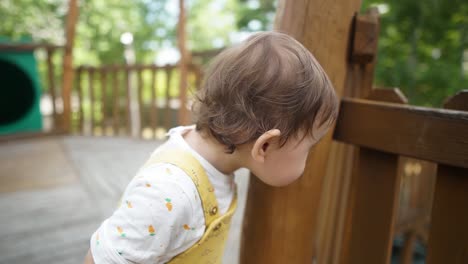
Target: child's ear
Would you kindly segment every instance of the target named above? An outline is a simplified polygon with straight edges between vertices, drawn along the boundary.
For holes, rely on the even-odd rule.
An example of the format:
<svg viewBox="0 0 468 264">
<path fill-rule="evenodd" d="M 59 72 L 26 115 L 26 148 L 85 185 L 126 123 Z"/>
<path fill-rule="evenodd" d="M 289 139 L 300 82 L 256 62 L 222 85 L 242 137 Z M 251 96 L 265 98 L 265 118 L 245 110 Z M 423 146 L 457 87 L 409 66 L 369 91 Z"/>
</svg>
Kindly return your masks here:
<svg viewBox="0 0 468 264">
<path fill-rule="evenodd" d="M 281 134 L 280 130 L 276 129 L 273 129 L 266 132 L 259 137 L 255 142 L 251 151 L 252 158 L 256 161 L 259 162 L 263 163 L 265 161 L 265 157 L 273 141 L 278 140 Z"/>
</svg>

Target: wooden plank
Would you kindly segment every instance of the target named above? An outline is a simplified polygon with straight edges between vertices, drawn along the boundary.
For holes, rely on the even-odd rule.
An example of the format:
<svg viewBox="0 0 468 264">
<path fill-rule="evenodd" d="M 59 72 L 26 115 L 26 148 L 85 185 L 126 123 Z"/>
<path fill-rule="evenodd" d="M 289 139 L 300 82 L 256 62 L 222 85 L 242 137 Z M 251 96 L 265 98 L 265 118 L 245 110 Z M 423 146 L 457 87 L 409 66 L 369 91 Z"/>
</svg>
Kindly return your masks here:
<svg viewBox="0 0 468 264">
<path fill-rule="evenodd" d="M 165 100 L 165 110 L 164 121 L 165 127 L 166 129 L 170 129 L 172 125 L 172 119 L 170 105 L 170 98 L 171 100 L 170 91 L 171 80 L 172 74 L 172 70 L 171 68 L 168 64 L 165 68 L 166 76 L 166 81 Z"/>
<path fill-rule="evenodd" d="M 57 128 L 58 124 L 57 125 L 58 119 L 57 120 L 56 101 L 56 97 L 54 71 L 54 66 L 52 62 L 52 58 L 54 53 L 54 49 L 48 47 L 47 52 L 47 60 L 46 58 L 47 64 L 47 71 L 48 77 L 49 91 L 52 98 L 52 104 L 53 118 L 54 128 Z"/>
<path fill-rule="evenodd" d="M 318 216 L 323 180 L 326 173 L 326 166 L 331 143 L 331 134 L 327 134 L 309 155 L 305 172 L 299 180 L 289 186 L 282 188 L 275 188 L 266 185 L 253 176 L 250 180 L 246 209 L 241 250 L 240 263 L 310 263 L 316 257 Z M 360 9 L 361 1 L 357 0 L 322 1 L 314 0 L 307 1 L 303 0 L 293 1 L 282 0 L 278 2 L 275 29 L 286 33 L 295 38 L 311 51 L 332 81 L 339 97 L 343 94 L 348 67 L 349 35 L 354 14 Z M 339 34 L 327 34 L 327 32 L 339 32 Z"/>
<path fill-rule="evenodd" d="M 432 215 L 431 226 L 429 236 L 427 264 L 433 264 L 444 263 L 463 264 L 468 263 L 468 212 L 467 208 L 468 200 L 468 169 L 443 165 L 439 165 L 432 211 Z"/>
<path fill-rule="evenodd" d="M 397 172 L 398 160 L 399 156 L 365 148 L 360 148 L 358 160 L 353 172 L 351 183 L 351 189 L 350 208 L 347 218 L 347 226 L 350 228 L 344 241 L 341 263 L 371 264 L 380 263 L 390 263 L 391 251 L 399 195 L 400 179 Z"/>
<path fill-rule="evenodd" d="M 88 83 L 90 102 L 90 121 L 91 135 L 94 135 L 94 118 L 95 114 L 94 107 L 94 85 L 93 87 L 94 79 L 94 68 L 90 67 L 89 69 L 88 67 Z"/>
<path fill-rule="evenodd" d="M 0 143 L 10 143 L 13 141 L 19 141 L 27 139 L 36 139 L 53 136 L 64 135 L 67 133 L 59 128 L 58 129 L 48 132 L 22 132 L 13 134 L 3 135 L 0 136 Z"/>
<path fill-rule="evenodd" d="M 49 43 L 0 43 L 0 51 L 31 51 L 42 48 L 49 49 L 60 49 L 64 47 L 64 46 L 48 44 Z"/>
<path fill-rule="evenodd" d="M 119 72 L 117 67 L 114 65 L 112 68 L 111 72 L 112 78 L 112 85 L 113 113 L 113 118 L 112 116 L 113 124 L 113 135 L 119 135 L 119 127 L 120 129 L 119 116 L 120 108 L 119 104 L 120 100 L 119 85 L 118 80 L 117 82 Z"/>
<path fill-rule="evenodd" d="M 468 135 L 468 112 L 446 110 L 409 106 L 404 106 L 386 103 L 379 103 L 357 99 L 343 99 L 340 113 L 334 135 L 335 139 L 344 142 L 388 152 L 444 164 L 468 168 L 468 141 L 466 135 Z"/>
<path fill-rule="evenodd" d="M 151 127 L 153 134 L 153 138 L 156 138 L 157 121 L 157 108 L 156 104 L 157 96 L 157 92 L 156 94 L 157 88 L 156 84 L 157 82 L 157 69 L 154 68 L 150 70 L 152 75 L 151 78 L 151 83 L 150 87 L 151 91 L 151 96 L 150 117 Z"/>
<path fill-rule="evenodd" d="M 335 264 L 339 263 L 345 220 L 350 184 L 352 166 L 354 157 L 356 153 L 354 146 L 341 143 L 335 141 L 331 145 L 331 150 L 336 149 L 334 154 L 330 153 L 328 163 L 327 171 L 325 177 L 325 181 L 329 181 L 335 178 L 336 183 L 327 190 L 324 190 L 321 200 L 321 208 L 329 208 L 330 214 L 326 216 L 320 213 L 320 221 L 325 223 L 324 228 L 326 232 L 318 243 L 319 246 L 318 263 L 326 263 Z M 360 62 L 350 59 L 347 69 L 346 75 L 345 88 L 342 95 L 359 98 L 364 98 L 371 93 L 373 86 L 374 71 L 377 60 L 377 45 L 374 50 L 367 49 L 368 54 L 371 56 L 369 60 Z M 374 42 L 378 39 L 379 23 L 378 12 L 376 8 L 371 8 L 364 13 L 355 16 L 355 20 L 351 35 L 355 42 L 358 34 L 363 33 Z M 358 28 L 356 21 L 364 19 L 370 20 L 376 23 L 377 29 L 373 28 Z M 349 56 L 351 59 L 357 50 L 350 48 L 350 52 Z M 327 205 L 327 197 L 331 197 L 330 201 Z M 336 166 L 341 163 L 344 166 Z"/>
<path fill-rule="evenodd" d="M 399 160 L 397 156 L 365 149 L 356 149 L 356 160 L 353 167 L 347 199 L 349 202 L 344 214 L 345 216 L 344 236 L 340 263 L 359 263 L 359 258 L 363 258 L 361 263 L 387 263 L 390 259 L 390 250 L 393 240 L 393 236 L 398 202 L 401 177 L 398 173 L 398 166 Z M 398 89 L 372 89 L 367 97 L 368 99 L 384 101 L 403 104 L 407 101 Z M 373 151 L 376 156 L 372 157 L 378 159 L 383 157 L 382 164 L 374 163 L 375 167 L 374 169 L 365 164 L 370 161 L 368 155 L 372 155 Z M 392 169 L 385 171 L 389 174 L 375 173 L 377 170 L 387 168 L 386 165 Z M 370 244 L 372 244 L 370 249 L 374 252 L 366 257 L 366 247 Z M 359 226 L 370 222 L 372 230 L 365 230 L 365 225 Z M 381 208 L 378 204 L 380 198 L 379 194 L 383 196 Z M 369 200 L 363 203 L 361 201 L 368 198 Z M 380 243 L 372 243 L 378 239 Z M 386 179 L 375 178 L 383 176 Z M 367 217 L 368 222 L 362 222 Z M 377 234 L 373 231 L 378 228 Z M 376 182 L 382 180 L 381 184 Z M 387 219 L 382 219 L 385 215 Z M 373 233 L 370 237 L 368 233 Z M 369 187 L 373 190 L 368 191 Z M 349 253 L 356 250 L 357 252 Z M 365 241 L 363 245 L 361 241 Z"/>
<path fill-rule="evenodd" d="M 444 108 L 451 109 L 455 110 L 468 111 L 468 90 L 464 90 L 460 91 L 455 95 L 449 98 L 444 104 Z"/>
<path fill-rule="evenodd" d="M 101 121 L 102 135 L 106 136 L 106 114 L 107 86 L 107 72 L 106 68 L 102 67 L 100 70 L 100 74 L 101 96 L 101 105 L 102 119 Z"/>
<path fill-rule="evenodd" d="M 467 208 L 468 200 L 468 169 L 442 165 L 439 164 L 433 205 L 431 225 L 429 236 L 427 264 L 444 263 L 452 263 L 457 264 L 468 263 L 468 212 Z M 447 108 L 468 111 L 468 91 L 463 91 L 450 98 L 445 102 L 444 107 Z"/>
<path fill-rule="evenodd" d="M 126 125 L 127 135 L 131 135 L 131 108 L 130 104 L 131 104 L 130 100 L 131 96 L 131 92 L 130 88 L 131 84 L 130 85 L 131 79 L 130 68 L 125 65 L 125 81 L 126 101 Z"/>
<path fill-rule="evenodd" d="M 71 93 L 73 81 L 73 46 L 75 35 L 76 27 L 76 23 L 78 18 L 79 10 L 77 0 L 69 0 L 68 5 L 69 8 L 66 20 L 66 28 L 65 32 L 66 36 L 66 41 L 64 54 L 63 59 L 63 71 L 62 89 L 63 111 L 63 119 L 61 124 L 64 131 L 70 131 L 71 104 Z"/>
<path fill-rule="evenodd" d="M 77 77 L 77 86 L 78 101 L 79 109 L 78 128 L 78 133 L 83 133 L 83 119 L 84 121 L 83 112 L 83 103 L 84 105 L 83 96 L 82 77 L 83 71 L 83 67 L 80 66 L 76 71 Z"/>
<path fill-rule="evenodd" d="M 138 129 L 138 133 L 139 137 L 142 137 L 142 132 L 145 125 L 145 108 L 143 100 L 144 81 L 143 80 L 143 69 L 141 66 L 137 71 L 137 75 L 138 81 L 137 85 L 138 99 L 138 105 L 140 120 L 140 125 Z"/>
<path fill-rule="evenodd" d="M 403 264 L 411 264 L 413 263 L 413 259 L 414 249 L 416 245 L 417 239 L 417 235 L 413 232 L 409 233 L 405 236 L 405 242 L 402 250 L 400 263 Z"/>
</svg>

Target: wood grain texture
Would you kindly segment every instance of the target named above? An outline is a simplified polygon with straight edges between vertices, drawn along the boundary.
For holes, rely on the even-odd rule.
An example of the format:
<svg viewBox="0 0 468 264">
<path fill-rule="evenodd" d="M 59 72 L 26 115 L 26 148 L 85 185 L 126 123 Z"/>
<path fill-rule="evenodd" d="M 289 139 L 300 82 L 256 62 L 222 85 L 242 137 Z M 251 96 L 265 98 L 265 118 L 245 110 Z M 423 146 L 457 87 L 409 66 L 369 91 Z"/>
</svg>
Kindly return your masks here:
<svg viewBox="0 0 468 264">
<path fill-rule="evenodd" d="M 397 172 L 398 164 L 398 156 L 365 148 L 360 148 L 356 164 L 353 170 L 351 185 L 351 193 L 347 221 L 347 233 L 344 240 L 341 263 L 346 264 L 363 264 L 390 263 L 391 251 L 399 195 L 400 179 Z"/>
<path fill-rule="evenodd" d="M 427 264 L 433 264 L 444 263 L 463 264 L 468 263 L 468 212 L 467 208 L 468 200 L 468 169 L 443 165 L 439 165 L 433 204 L 431 226 L 429 236 Z"/>
<path fill-rule="evenodd" d="M 32 166 L 21 164 L 21 179 L 34 178 L 36 174 L 42 174 L 48 177 L 48 182 L 58 180 L 54 184 L 46 186 L 33 186 L 18 192 L 11 190 L 7 192 L 0 192 L 0 224 L 0 264 L 15 263 L 42 264 L 42 263 L 63 264 L 82 263 L 89 246 L 90 237 L 104 219 L 111 215 L 126 186 L 150 154 L 163 141 L 153 141 L 118 138 L 71 136 L 27 139 L 0 144 L 0 160 L 9 162 L 26 158 Z M 240 240 L 241 225 L 248 181 L 248 170 L 236 171 L 236 182 L 238 186 L 238 209 L 234 215 L 223 261 L 224 264 L 237 264 Z M 0 172 L 1 178 L 17 164 L 0 163 Z M 67 172 L 72 173 L 73 181 L 61 181 L 60 177 L 67 178 Z M 46 159 L 51 166 L 41 166 Z M 50 155 L 44 156 L 44 152 Z"/>
<path fill-rule="evenodd" d="M 73 68 L 73 49 L 76 27 L 77 22 L 79 13 L 78 2 L 77 0 L 68 0 L 68 13 L 66 19 L 66 28 L 65 32 L 66 36 L 66 41 L 64 50 L 63 63 L 62 95 L 63 103 L 63 119 L 61 124 L 64 131 L 69 131 L 71 122 L 71 93 L 73 82 L 73 77 L 74 73 Z"/>
<path fill-rule="evenodd" d="M 320 199 L 322 191 L 323 178 L 326 173 L 326 165 L 331 142 L 331 134 L 328 134 L 309 156 L 305 172 L 301 179 L 288 187 L 280 188 L 275 188 L 267 186 L 254 177 L 251 178 L 244 225 L 240 263 L 310 263 L 316 257 L 317 243 L 317 223 Z M 329 76 L 337 92 L 341 96 L 344 90 L 347 68 L 349 37 L 353 16 L 360 9 L 361 1 L 312 1 L 279 1 L 275 28 L 292 36 L 304 45 L 317 59 Z"/>
<path fill-rule="evenodd" d="M 443 165 L 439 165 L 438 170 L 432 212 L 431 226 L 429 236 L 427 264 L 446 263 L 450 263 L 457 264 L 468 263 L 468 212 L 467 208 L 468 200 L 468 167 L 463 168 Z M 446 108 L 468 111 L 468 91 L 463 91 L 452 97 L 444 104 Z"/>
<path fill-rule="evenodd" d="M 467 112 L 398 105 L 385 103 L 379 103 L 356 99 L 343 99 L 341 109 L 334 135 L 335 139 L 344 142 L 388 152 L 450 165 L 468 168 L 468 116 Z"/>
<path fill-rule="evenodd" d="M 357 148 L 350 183 L 347 206 L 345 216 L 343 243 L 339 263 L 389 263 L 398 205 L 401 176 L 398 172 L 399 156 L 363 148 Z M 397 89 L 373 89 L 367 97 L 373 100 L 385 101 L 403 104 L 406 100 Z"/>
</svg>

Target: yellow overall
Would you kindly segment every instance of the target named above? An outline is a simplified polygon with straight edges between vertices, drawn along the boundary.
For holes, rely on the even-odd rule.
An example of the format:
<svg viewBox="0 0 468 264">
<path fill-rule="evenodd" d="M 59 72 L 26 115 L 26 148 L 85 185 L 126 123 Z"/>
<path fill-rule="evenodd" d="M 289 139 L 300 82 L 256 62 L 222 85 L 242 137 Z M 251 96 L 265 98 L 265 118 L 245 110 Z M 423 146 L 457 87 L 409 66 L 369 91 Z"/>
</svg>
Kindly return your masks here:
<svg viewBox="0 0 468 264">
<path fill-rule="evenodd" d="M 193 157 L 190 153 L 183 151 L 164 151 L 153 156 L 145 165 L 146 166 L 157 163 L 167 163 L 172 164 L 180 168 L 189 176 L 190 176 L 196 187 L 200 196 L 204 213 L 206 230 L 201 239 L 190 248 L 178 255 L 168 262 L 171 264 L 182 264 L 186 263 L 195 264 L 216 264 L 221 263 L 232 217 L 237 206 L 237 193 L 235 195 L 228 211 L 223 215 L 219 215 L 217 202 L 212 185 L 207 176 L 204 169 L 197 159 Z"/>
</svg>

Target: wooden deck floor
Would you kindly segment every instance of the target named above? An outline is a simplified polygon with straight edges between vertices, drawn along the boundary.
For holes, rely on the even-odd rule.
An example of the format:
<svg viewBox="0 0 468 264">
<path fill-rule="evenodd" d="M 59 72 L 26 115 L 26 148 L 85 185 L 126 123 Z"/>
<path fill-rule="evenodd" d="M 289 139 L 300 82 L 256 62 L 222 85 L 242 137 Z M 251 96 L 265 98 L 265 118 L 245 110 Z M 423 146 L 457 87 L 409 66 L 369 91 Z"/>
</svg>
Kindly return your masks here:
<svg viewBox="0 0 468 264">
<path fill-rule="evenodd" d="M 22 140 L 0 144 L 0 263 L 81 263 L 88 248 L 90 235 L 113 210 L 126 185 L 154 148 L 162 142 L 137 140 L 126 138 L 105 138 L 69 136 Z M 239 189 L 239 209 L 235 215 L 223 263 L 238 263 L 238 257 L 242 217 L 245 203 L 248 175 L 247 170 L 236 172 Z"/>
</svg>

